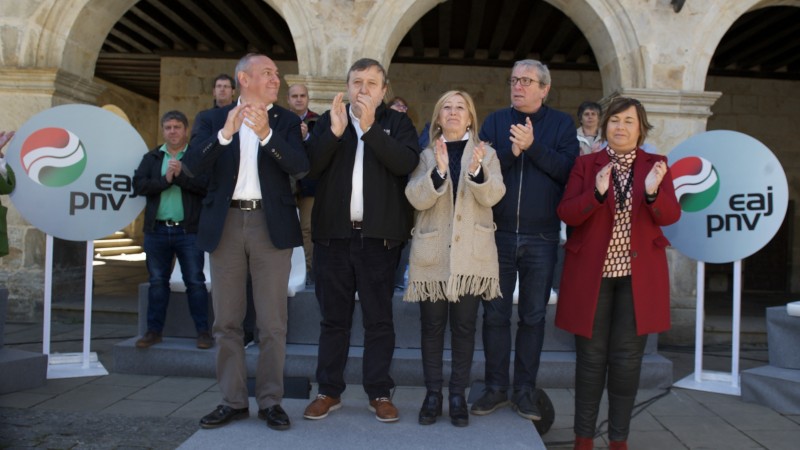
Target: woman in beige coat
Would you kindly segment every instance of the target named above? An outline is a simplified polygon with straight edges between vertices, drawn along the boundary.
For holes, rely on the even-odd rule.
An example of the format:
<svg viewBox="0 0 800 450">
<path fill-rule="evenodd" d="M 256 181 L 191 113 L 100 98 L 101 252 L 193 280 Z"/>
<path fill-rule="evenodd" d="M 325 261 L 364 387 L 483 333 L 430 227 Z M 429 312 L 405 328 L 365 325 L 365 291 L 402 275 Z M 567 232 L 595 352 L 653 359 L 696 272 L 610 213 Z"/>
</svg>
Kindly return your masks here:
<svg viewBox="0 0 800 450">
<path fill-rule="evenodd" d="M 435 104 L 430 133 L 432 144 L 421 153 L 419 165 L 411 175 L 405 193 L 416 212 L 410 258 L 409 283 L 404 299 L 413 302 L 420 302 L 423 367 L 427 393 L 419 414 L 419 424 L 433 424 L 442 413 L 442 404 L 444 331 L 449 318 L 451 333 L 452 363 L 449 387 L 449 413 L 454 426 L 467 426 L 469 419 L 465 396 L 473 357 L 476 316 L 481 299 L 488 300 L 500 296 L 497 251 L 495 243 L 492 208 L 505 194 L 500 165 L 494 150 L 477 139 L 477 116 L 472 98 L 463 91 L 448 91 Z"/>
</svg>

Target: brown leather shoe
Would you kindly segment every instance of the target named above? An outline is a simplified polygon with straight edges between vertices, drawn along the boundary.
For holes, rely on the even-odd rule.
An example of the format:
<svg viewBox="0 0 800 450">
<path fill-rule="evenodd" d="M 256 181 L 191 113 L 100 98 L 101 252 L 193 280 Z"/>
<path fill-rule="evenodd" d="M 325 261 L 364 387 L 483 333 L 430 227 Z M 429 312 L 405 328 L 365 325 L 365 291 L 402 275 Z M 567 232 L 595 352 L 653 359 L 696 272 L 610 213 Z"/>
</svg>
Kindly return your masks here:
<svg viewBox="0 0 800 450">
<path fill-rule="evenodd" d="M 340 398 L 335 398 L 320 394 L 318 394 L 315 400 L 310 403 L 306 408 L 303 415 L 304 418 L 314 420 L 322 419 L 328 416 L 329 412 L 339 409 L 342 405 Z"/>
<path fill-rule="evenodd" d="M 162 342 L 162 338 L 160 334 L 153 331 L 147 331 L 143 337 L 136 341 L 136 348 L 148 348 L 153 345 Z"/>
<path fill-rule="evenodd" d="M 213 347 L 214 343 L 213 339 L 208 332 L 203 332 L 198 334 L 197 338 L 196 343 L 197 348 L 202 349 L 208 349 Z"/>
<path fill-rule="evenodd" d="M 381 397 L 369 401 L 369 410 L 375 413 L 376 419 L 382 422 L 394 422 L 399 420 L 399 414 L 397 408 L 392 403 L 390 399 L 386 397 Z"/>
</svg>

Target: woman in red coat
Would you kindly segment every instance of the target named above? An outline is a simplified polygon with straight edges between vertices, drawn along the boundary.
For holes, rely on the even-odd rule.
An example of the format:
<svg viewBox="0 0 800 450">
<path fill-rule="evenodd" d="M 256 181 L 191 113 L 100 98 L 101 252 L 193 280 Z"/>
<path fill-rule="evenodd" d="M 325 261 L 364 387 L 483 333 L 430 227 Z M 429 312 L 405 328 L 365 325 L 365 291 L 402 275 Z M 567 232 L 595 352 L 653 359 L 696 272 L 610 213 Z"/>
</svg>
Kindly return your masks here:
<svg viewBox="0 0 800 450">
<path fill-rule="evenodd" d="M 670 322 L 669 276 L 665 248 L 669 245 L 660 228 L 675 222 L 680 218 L 680 208 L 675 195 L 672 179 L 664 156 L 646 153 L 641 147 L 651 127 L 641 102 L 630 98 L 616 98 L 609 105 L 601 123 L 602 137 L 608 144 L 604 150 L 577 158 L 558 210 L 559 217 L 573 230 L 565 245 L 566 254 L 557 307 L 556 326 L 576 335 L 575 450 L 592 449 L 599 406 L 608 374 L 609 422 L 610 449 L 627 449 L 627 436 L 639 380 L 642 359 L 648 334 L 668 330 Z"/>
</svg>

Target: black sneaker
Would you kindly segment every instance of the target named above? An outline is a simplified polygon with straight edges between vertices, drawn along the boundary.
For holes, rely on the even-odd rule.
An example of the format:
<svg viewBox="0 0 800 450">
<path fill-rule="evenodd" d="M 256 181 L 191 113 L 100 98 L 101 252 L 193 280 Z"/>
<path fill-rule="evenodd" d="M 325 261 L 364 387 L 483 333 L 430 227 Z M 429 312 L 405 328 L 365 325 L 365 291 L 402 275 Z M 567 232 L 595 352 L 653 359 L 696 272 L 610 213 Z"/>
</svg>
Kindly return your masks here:
<svg viewBox="0 0 800 450">
<path fill-rule="evenodd" d="M 513 396 L 511 408 L 519 415 L 524 418 L 534 421 L 541 420 L 541 413 L 536 405 L 537 399 L 537 395 L 535 391 L 524 390 L 526 391 L 516 391 Z"/>
<path fill-rule="evenodd" d="M 483 396 L 473 403 L 470 411 L 474 415 L 487 415 L 502 407 L 508 406 L 509 402 L 507 393 L 503 391 L 495 391 L 487 388 L 484 392 Z"/>
</svg>

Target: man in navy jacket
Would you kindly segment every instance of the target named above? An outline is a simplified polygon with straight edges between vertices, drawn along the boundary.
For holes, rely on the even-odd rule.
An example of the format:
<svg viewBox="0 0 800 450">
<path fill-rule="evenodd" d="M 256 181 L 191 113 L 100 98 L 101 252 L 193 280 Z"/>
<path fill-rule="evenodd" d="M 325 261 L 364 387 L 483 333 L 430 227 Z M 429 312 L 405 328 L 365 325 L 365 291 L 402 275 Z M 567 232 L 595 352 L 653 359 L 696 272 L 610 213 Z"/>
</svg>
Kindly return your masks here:
<svg viewBox="0 0 800 450">
<path fill-rule="evenodd" d="M 284 430 L 290 428 L 290 420 L 280 405 L 283 394 L 283 375 L 288 312 L 287 295 L 292 249 L 302 243 L 295 202 L 291 191 L 289 175 L 302 178 L 310 167 L 301 141 L 300 120 L 295 114 L 275 104 L 280 84 L 277 66 L 270 58 L 260 54 L 248 54 L 238 62 L 235 73 L 241 96 L 235 104 L 202 112 L 197 117 L 191 142 L 191 166 L 196 175 L 209 173 L 208 193 L 203 202 L 197 241 L 200 248 L 210 253 L 212 280 L 212 297 L 215 316 L 213 331 L 219 349 L 217 355 L 217 379 L 224 399 L 217 409 L 200 420 L 202 428 L 214 428 L 248 416 L 248 394 L 242 324 L 246 308 L 246 283 L 248 268 L 251 275 L 259 338 L 259 355 L 256 370 L 255 394 L 259 409 L 258 415 L 271 429 Z"/>
<path fill-rule="evenodd" d="M 521 416 L 530 420 L 540 420 L 541 416 L 536 405 L 536 380 L 544 337 L 546 307 L 550 294 L 559 240 L 560 222 L 556 212 L 575 159 L 580 150 L 571 116 L 543 105 L 552 84 L 547 66 L 535 60 L 516 61 L 509 81 L 512 107 L 489 114 L 478 136 L 495 148 L 501 164 L 507 194 L 493 209 L 497 230 L 495 236 L 498 249 L 502 298 L 484 302 L 483 332 L 486 392 L 471 408 L 473 414 L 486 415 L 508 404 L 508 391 L 511 386 L 509 372 L 511 345 L 510 329 L 513 295 L 519 272 L 519 293 L 518 304 L 519 326 L 516 334 L 512 407 Z"/>
</svg>

